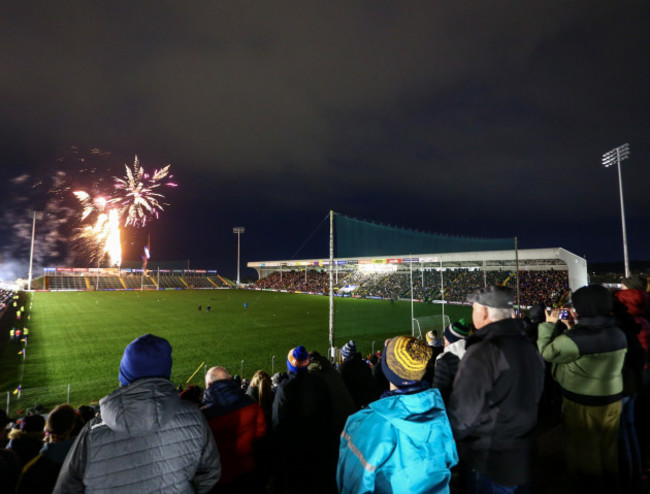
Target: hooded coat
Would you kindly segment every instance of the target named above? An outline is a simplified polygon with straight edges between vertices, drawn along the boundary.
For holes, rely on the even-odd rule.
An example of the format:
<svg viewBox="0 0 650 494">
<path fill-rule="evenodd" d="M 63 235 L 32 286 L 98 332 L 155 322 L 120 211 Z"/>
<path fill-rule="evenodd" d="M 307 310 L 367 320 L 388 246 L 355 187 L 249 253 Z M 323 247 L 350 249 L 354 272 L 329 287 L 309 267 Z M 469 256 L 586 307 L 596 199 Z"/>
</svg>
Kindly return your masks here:
<svg viewBox="0 0 650 494">
<path fill-rule="evenodd" d="M 53 493 L 139 493 L 154 492 L 177 493 L 207 493 L 219 479 L 221 474 L 220 458 L 213 436 L 201 411 L 195 404 L 180 400 L 172 382 L 164 378 L 144 378 L 122 387 L 100 400 L 100 413 L 83 428 L 66 458 Z"/>
<path fill-rule="evenodd" d="M 349 417 L 341 437 L 337 473 L 337 485 L 340 493 L 370 493 L 391 492 L 430 493 L 449 492 L 450 470 L 458 461 L 456 448 L 442 398 L 437 389 L 428 389 L 412 394 L 390 393 Z"/>
<path fill-rule="evenodd" d="M 246 474 L 251 474 L 255 472 L 263 441 L 267 431 L 267 426 L 262 407 L 241 390 L 240 386 L 232 379 L 225 379 L 212 382 L 204 394 L 202 411 L 215 438 L 222 461 L 222 477 L 218 485 L 227 484 Z"/>
</svg>

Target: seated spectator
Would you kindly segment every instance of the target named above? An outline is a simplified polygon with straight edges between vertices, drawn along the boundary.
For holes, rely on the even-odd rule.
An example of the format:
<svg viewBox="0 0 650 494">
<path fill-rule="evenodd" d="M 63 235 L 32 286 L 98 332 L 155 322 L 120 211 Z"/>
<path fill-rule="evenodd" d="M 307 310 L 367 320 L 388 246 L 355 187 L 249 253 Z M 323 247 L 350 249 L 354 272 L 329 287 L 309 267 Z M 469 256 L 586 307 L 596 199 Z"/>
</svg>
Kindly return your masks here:
<svg viewBox="0 0 650 494">
<path fill-rule="evenodd" d="M 337 474 L 339 493 L 383 492 L 428 493 L 449 492 L 450 470 L 458 461 L 456 449 L 451 429 L 439 391 L 431 389 L 428 383 L 421 381 L 432 354 L 432 349 L 422 341 L 409 336 L 399 336 L 389 340 L 385 348 L 382 363 L 385 374 L 390 382 L 390 391 L 350 417 L 341 436 Z"/>
<path fill-rule="evenodd" d="M 172 367 L 171 346 L 167 340 L 148 334 L 136 339 L 126 347 L 119 368 L 119 380 L 122 387 L 100 400 L 100 411 L 79 434 L 61 469 L 54 492 L 62 494 L 73 492 L 142 492 L 143 487 L 152 492 L 187 492 L 208 493 L 220 478 L 221 470 L 219 455 L 213 436 L 200 409 L 191 403 L 181 400 L 170 378 Z"/>
<path fill-rule="evenodd" d="M 250 492 L 264 491 L 264 484 L 258 475 L 261 446 L 266 433 L 266 422 L 262 408 L 249 396 L 241 388 L 224 367 L 217 366 L 208 370 L 205 377 L 206 389 L 204 393 L 202 410 L 212 431 L 221 457 L 222 475 L 213 492 L 225 493 Z"/>
<path fill-rule="evenodd" d="M 57 407 L 49 413 L 46 422 L 46 441 L 38 455 L 25 465 L 19 480 L 17 490 L 17 494 L 48 494 L 52 492 L 56 483 L 59 472 L 67 454 L 72 446 L 76 436 L 83 426 L 83 419 L 71 406 L 64 404 Z"/>
<path fill-rule="evenodd" d="M 464 317 L 445 328 L 444 335 L 444 349 L 443 353 L 439 354 L 435 361 L 435 367 L 433 379 L 433 387 L 439 389 L 445 403 L 447 404 L 452 390 L 453 383 L 460 361 L 465 353 L 466 339 L 469 335 L 471 322 Z"/>
</svg>

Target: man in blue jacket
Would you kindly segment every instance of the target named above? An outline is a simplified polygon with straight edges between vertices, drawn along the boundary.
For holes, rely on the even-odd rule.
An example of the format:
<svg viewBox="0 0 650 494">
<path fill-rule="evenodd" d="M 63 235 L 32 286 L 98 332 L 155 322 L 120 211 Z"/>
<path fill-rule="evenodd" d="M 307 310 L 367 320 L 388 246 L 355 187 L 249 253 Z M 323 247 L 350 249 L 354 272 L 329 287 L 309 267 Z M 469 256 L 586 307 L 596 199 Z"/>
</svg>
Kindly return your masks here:
<svg viewBox="0 0 650 494">
<path fill-rule="evenodd" d="M 420 493 L 449 493 L 450 470 L 458 461 L 454 440 L 441 395 L 437 389 L 430 389 L 429 384 L 421 381 L 432 354 L 431 348 L 424 341 L 408 336 L 399 336 L 389 340 L 385 346 L 382 361 L 383 370 L 390 383 L 390 389 L 381 398 L 349 417 L 341 437 L 337 475 L 339 493 L 382 493 L 397 492 Z"/>
</svg>

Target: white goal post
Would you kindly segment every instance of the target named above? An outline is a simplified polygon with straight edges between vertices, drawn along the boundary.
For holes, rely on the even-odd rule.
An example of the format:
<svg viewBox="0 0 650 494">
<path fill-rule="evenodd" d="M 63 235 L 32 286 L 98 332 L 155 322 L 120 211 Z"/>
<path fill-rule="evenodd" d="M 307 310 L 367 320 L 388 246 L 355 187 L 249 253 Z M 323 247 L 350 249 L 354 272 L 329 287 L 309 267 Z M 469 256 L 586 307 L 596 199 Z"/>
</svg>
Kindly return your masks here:
<svg viewBox="0 0 650 494">
<path fill-rule="evenodd" d="M 445 329 L 450 323 L 450 319 L 448 315 L 431 315 L 421 317 L 413 318 L 413 336 L 424 340 L 427 331 L 434 330 L 438 331 L 438 336 L 442 335 Z"/>
</svg>

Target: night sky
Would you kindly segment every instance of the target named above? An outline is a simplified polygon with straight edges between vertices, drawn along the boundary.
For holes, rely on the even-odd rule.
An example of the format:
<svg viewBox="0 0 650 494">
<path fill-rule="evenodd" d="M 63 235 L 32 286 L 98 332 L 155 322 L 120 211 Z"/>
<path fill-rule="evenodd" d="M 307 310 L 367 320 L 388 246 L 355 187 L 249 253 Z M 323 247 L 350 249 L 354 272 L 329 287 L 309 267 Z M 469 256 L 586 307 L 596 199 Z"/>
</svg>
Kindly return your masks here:
<svg viewBox="0 0 650 494">
<path fill-rule="evenodd" d="M 235 275 L 236 239 L 231 228 L 243 225 L 241 262 L 328 256 L 326 217 L 330 209 L 354 217 L 431 232 L 492 238 L 517 236 L 521 248 L 562 247 L 591 261 L 621 261 L 623 256 L 617 169 L 601 167 L 601 154 L 628 142 L 632 153 L 622 166 L 630 259 L 650 259 L 649 159 L 650 153 L 650 5 L 647 1 L 487 2 L 342 2 L 88 1 L 5 1 L 0 4 L 0 251 L 5 271 L 10 265 L 26 271 L 29 243 L 29 206 L 43 210 L 53 199 L 52 177 L 61 171 L 70 187 L 86 187 L 121 174 L 137 153 L 144 168 L 152 170 L 170 164 L 179 188 L 167 191 L 166 212 L 144 229 L 124 233 L 125 259 L 138 259 L 146 234 L 151 236 L 152 260 L 190 260 L 191 267 L 217 269 L 229 276 Z M 71 262 L 65 242 L 76 210 L 59 196 L 59 216 L 43 220 L 37 230 L 37 263 L 49 265 Z"/>
</svg>

